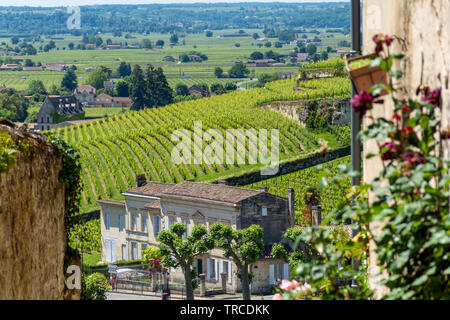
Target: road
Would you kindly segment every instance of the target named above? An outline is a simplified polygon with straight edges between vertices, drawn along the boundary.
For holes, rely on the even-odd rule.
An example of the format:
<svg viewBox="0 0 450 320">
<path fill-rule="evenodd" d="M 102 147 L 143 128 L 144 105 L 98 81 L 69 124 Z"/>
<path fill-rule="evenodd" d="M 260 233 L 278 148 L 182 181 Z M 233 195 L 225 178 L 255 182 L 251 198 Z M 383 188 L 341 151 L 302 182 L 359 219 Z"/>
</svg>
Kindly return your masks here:
<svg viewBox="0 0 450 320">
<path fill-rule="evenodd" d="M 111 292 L 109 292 L 105 295 L 107 295 L 107 300 L 162 300 L 160 296 L 155 296 L 139 295 L 123 293 Z M 252 296 L 251 300 L 272 300 L 272 295 L 267 295 L 265 296 Z M 209 299 L 201 298 L 201 300 L 218 300 L 216 299 Z M 223 299 L 226 300 L 241 300 L 239 299 Z M 173 297 L 172 296 L 172 300 L 180 300 Z"/>
<path fill-rule="evenodd" d="M 248 79 L 245 81 L 240 82 L 236 84 L 237 88 L 239 89 L 237 90 L 245 90 L 247 89 L 242 86 L 246 84 L 247 83 L 248 83 L 259 80 L 256 78 L 252 78 L 254 79 Z"/>
</svg>

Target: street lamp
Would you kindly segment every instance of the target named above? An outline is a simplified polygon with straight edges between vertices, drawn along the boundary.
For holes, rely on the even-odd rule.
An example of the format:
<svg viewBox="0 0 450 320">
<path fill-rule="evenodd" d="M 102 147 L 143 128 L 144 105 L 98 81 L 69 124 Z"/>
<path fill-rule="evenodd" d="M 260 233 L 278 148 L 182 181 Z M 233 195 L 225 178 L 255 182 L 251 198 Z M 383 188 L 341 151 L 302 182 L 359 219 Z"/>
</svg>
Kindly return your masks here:
<svg viewBox="0 0 450 320">
<path fill-rule="evenodd" d="M 351 154 L 352 170 L 361 173 L 361 156 L 362 148 L 361 143 L 358 138 L 358 135 L 361 130 L 361 119 L 360 112 L 355 112 L 351 107 Z M 355 56 L 361 55 L 361 5 L 360 0 L 351 0 L 351 23 L 352 45 L 352 55 Z M 361 185 L 361 177 L 356 177 L 352 176 L 351 181 L 352 187 Z M 358 269 L 360 262 L 356 259 L 352 258 L 352 265 L 354 269 Z M 351 92 L 352 98 L 357 92 L 352 81 Z M 352 228 L 352 238 L 356 236 L 359 231 Z M 352 286 L 356 286 L 356 283 L 352 279 Z M 355 199 L 352 196 L 352 205 Z M 354 220 L 352 219 L 351 223 L 353 226 Z"/>
</svg>

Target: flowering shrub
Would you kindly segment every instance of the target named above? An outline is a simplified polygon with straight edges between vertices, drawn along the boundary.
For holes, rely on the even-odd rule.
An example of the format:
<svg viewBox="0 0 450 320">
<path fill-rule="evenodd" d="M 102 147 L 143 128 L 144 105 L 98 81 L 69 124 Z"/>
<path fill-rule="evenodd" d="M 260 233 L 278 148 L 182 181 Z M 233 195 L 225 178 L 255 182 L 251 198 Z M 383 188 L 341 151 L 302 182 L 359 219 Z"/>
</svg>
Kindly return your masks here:
<svg viewBox="0 0 450 320">
<path fill-rule="evenodd" d="M 106 292 L 111 289 L 111 287 L 108 281 L 103 274 L 99 273 L 94 273 L 88 276 L 84 274 L 82 276 L 82 289 L 81 300 L 106 300 Z"/>
<path fill-rule="evenodd" d="M 332 222 L 337 224 L 352 219 L 356 222 L 353 227 L 359 234 L 349 242 L 334 242 L 329 229 L 321 227 L 309 230 L 301 234 L 301 239 L 310 243 L 318 253 L 312 260 L 300 263 L 293 273 L 311 285 L 312 296 L 324 299 L 366 299 L 372 297 L 367 282 L 367 252 L 369 240 L 373 240 L 378 258 L 378 265 L 388 276 L 379 283 L 390 289 L 383 299 L 450 299 L 450 212 L 449 207 L 450 187 L 449 160 L 443 159 L 443 147 L 450 137 L 450 129 L 441 127 L 441 92 L 439 88 L 433 89 L 426 85 L 420 85 L 415 93 L 417 98 L 405 98 L 405 90 L 394 86 L 393 80 L 403 77 L 402 71 L 392 70 L 395 61 L 403 61 L 407 58 L 401 54 L 390 54 L 390 46 L 396 39 L 383 35 L 374 36 L 377 56 L 372 62 L 371 66 L 378 66 L 389 74 L 389 85 L 377 84 L 368 92 L 363 91 L 353 97 L 352 102 L 353 108 L 360 116 L 369 118 L 371 123 L 359 136 L 363 143 L 375 139 L 379 150 L 378 154 L 368 154 L 367 159 L 379 155 L 384 166 L 377 178 L 352 190 L 354 205 L 335 209 Z M 370 113 L 376 103 L 383 103 L 379 96 L 383 92 L 391 93 L 394 105 L 393 119 L 373 118 Z M 342 165 L 342 173 L 352 176 L 360 174 Z M 330 179 L 322 179 L 322 186 L 337 181 L 343 177 L 335 177 Z M 282 298 L 297 299 L 297 295 L 284 291 Z M 382 224 L 381 232 L 373 228 L 373 221 Z M 347 262 L 351 257 L 357 263 L 353 267 Z"/>
</svg>

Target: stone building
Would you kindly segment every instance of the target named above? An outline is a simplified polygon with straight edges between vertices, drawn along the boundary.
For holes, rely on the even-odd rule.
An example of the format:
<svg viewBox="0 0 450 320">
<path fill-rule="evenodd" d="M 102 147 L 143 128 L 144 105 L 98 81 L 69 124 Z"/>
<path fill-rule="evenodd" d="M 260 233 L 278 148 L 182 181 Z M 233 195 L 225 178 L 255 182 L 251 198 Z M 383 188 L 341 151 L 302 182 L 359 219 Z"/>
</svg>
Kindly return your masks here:
<svg viewBox="0 0 450 320">
<path fill-rule="evenodd" d="M 81 120 L 85 118 L 85 114 L 81 105 L 75 97 L 76 96 L 67 96 L 51 97 L 47 96 L 42 105 L 37 115 L 37 120 L 38 124 L 37 129 L 41 131 L 53 129 L 54 125 L 65 121 L 72 120 Z"/>
<path fill-rule="evenodd" d="M 193 226 L 201 224 L 208 227 L 217 222 L 229 225 L 234 229 L 244 229 L 255 223 L 264 229 L 264 240 L 265 250 L 258 261 L 250 267 L 256 274 L 251 288 L 253 293 L 266 293 L 278 279 L 288 278 L 289 274 L 288 265 L 282 261 L 273 259 L 268 253 L 273 244 L 283 242 L 283 235 L 286 230 L 294 225 L 294 195 L 291 191 L 287 199 L 268 193 L 266 189 L 252 190 L 220 184 L 199 183 L 187 181 L 177 185 L 153 182 L 146 183 L 142 181 L 137 186 L 123 193 L 126 201 L 100 200 L 101 212 L 102 258 L 104 262 L 139 259 L 142 257 L 142 249 L 158 245 L 157 235 L 160 230 L 167 229 L 175 222 L 185 223 L 189 235 Z M 220 273 L 227 273 L 227 289 L 235 292 L 241 290 L 241 285 L 236 275 L 236 267 L 230 259 L 224 257 L 221 249 L 214 249 L 197 258 L 194 265 L 199 274 L 206 274 L 206 286 L 212 288 L 220 286 Z M 184 279 L 181 270 L 171 270 L 171 280 L 182 283 Z"/>
<path fill-rule="evenodd" d="M 79 102 L 84 105 L 86 105 L 93 104 L 96 94 L 96 90 L 93 86 L 85 84 L 78 87 L 74 90 L 74 95 Z"/>
</svg>

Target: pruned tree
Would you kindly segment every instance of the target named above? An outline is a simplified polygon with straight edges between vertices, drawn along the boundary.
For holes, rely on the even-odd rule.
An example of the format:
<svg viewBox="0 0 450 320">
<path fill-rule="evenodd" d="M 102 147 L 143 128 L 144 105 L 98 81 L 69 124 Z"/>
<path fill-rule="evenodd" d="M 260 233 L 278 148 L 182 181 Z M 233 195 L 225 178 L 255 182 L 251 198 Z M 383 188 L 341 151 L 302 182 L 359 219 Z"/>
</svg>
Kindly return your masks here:
<svg viewBox="0 0 450 320">
<path fill-rule="evenodd" d="M 263 237 L 263 229 L 257 225 L 252 225 L 246 229 L 234 230 L 230 226 L 217 223 L 210 227 L 210 235 L 215 241 L 216 247 L 220 248 L 224 250 L 224 257 L 231 258 L 238 268 L 238 272 L 237 274 L 241 281 L 242 287 L 243 300 L 250 300 L 250 283 L 252 280 L 252 273 L 249 272 L 249 265 L 256 262 L 264 248 Z"/>
<path fill-rule="evenodd" d="M 175 223 L 171 225 L 170 230 L 161 230 L 158 235 L 159 247 L 162 258 L 162 265 L 166 267 L 181 268 L 185 278 L 186 296 L 186 300 L 194 300 L 194 288 L 197 284 L 196 278 L 194 280 L 195 271 L 193 267 L 194 258 L 214 248 L 214 241 L 209 235 L 207 229 L 204 225 L 198 225 L 194 226 L 190 235 L 183 240 L 183 235 L 187 230 L 185 225 L 181 223 Z"/>
</svg>

